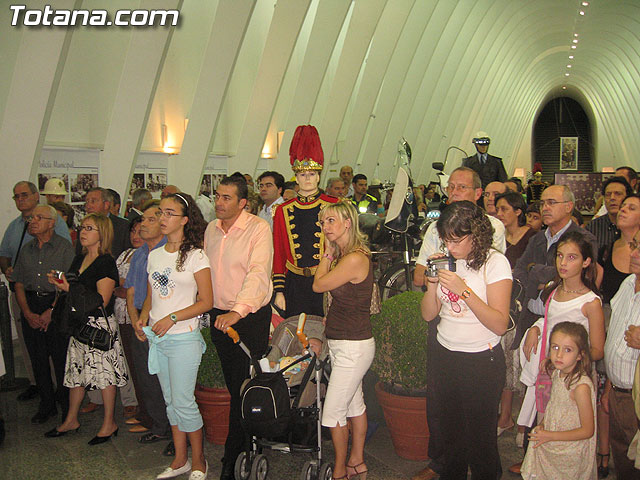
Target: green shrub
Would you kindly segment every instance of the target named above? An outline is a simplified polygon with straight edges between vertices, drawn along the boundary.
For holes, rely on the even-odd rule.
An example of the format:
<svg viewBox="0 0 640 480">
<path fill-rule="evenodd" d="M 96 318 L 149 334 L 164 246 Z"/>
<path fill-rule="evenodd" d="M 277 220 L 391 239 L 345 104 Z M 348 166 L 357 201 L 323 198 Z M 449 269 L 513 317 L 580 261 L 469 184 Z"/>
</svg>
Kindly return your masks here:
<svg viewBox="0 0 640 480">
<path fill-rule="evenodd" d="M 371 368 L 378 376 L 388 390 L 393 392 L 414 395 L 425 394 L 426 385 L 427 322 L 421 318 L 420 303 L 423 293 L 410 291 L 392 297 L 382 303 L 381 312 L 371 318 L 373 333 L 376 343 L 376 354 Z"/>
<path fill-rule="evenodd" d="M 197 379 L 197 383 L 203 386 L 211 388 L 226 388 L 226 386 L 219 358 L 216 349 L 211 340 L 210 328 L 203 328 L 201 332 L 207 346 L 206 352 L 203 354 L 199 368 Z"/>
</svg>

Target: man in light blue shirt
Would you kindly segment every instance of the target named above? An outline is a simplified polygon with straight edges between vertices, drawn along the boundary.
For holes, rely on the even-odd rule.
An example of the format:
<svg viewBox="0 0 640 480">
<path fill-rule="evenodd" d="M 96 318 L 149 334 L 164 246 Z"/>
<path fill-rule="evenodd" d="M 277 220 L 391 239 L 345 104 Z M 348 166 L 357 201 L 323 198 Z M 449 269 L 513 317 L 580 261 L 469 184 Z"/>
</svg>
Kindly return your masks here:
<svg viewBox="0 0 640 480">
<path fill-rule="evenodd" d="M 8 276 L 9 280 L 20 247 L 34 238 L 27 232 L 26 228 L 33 211 L 38 204 L 39 200 L 39 194 L 37 188 L 33 183 L 25 181 L 21 181 L 14 186 L 13 193 L 13 198 L 17 208 L 21 214 L 9 224 L 4 234 L 0 247 L 0 267 L 3 273 Z M 62 218 L 58 215 L 54 229 L 55 233 L 71 242 L 71 238 L 66 224 Z"/>
</svg>

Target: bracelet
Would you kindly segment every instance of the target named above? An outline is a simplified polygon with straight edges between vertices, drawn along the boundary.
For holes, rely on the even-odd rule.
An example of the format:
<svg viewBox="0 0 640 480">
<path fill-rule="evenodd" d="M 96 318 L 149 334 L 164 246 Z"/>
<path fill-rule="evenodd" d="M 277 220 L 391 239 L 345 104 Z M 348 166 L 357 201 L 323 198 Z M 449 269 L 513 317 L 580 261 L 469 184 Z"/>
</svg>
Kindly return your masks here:
<svg viewBox="0 0 640 480">
<path fill-rule="evenodd" d="M 333 261 L 334 259 L 334 257 L 326 253 L 323 256 L 323 257 L 328 259 L 329 261 Z"/>
</svg>

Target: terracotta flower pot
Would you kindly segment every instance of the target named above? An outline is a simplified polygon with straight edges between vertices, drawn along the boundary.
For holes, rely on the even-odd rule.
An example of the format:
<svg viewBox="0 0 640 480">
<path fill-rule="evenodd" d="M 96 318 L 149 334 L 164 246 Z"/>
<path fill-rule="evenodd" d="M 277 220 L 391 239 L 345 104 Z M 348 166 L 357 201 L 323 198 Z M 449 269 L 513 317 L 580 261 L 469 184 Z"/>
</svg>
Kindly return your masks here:
<svg viewBox="0 0 640 480">
<path fill-rule="evenodd" d="M 227 437 L 230 406 L 230 395 L 227 389 L 211 388 L 196 384 L 195 395 L 204 423 L 205 432 L 205 436 L 208 441 L 218 445 L 224 445 Z"/>
<path fill-rule="evenodd" d="M 426 460 L 429 440 L 429 432 L 426 419 L 426 397 L 413 397 L 396 395 L 385 391 L 382 383 L 378 382 L 375 386 L 375 390 L 378 401 L 383 410 L 386 423 L 390 433 L 396 454 L 404 459 L 413 460 Z"/>
</svg>

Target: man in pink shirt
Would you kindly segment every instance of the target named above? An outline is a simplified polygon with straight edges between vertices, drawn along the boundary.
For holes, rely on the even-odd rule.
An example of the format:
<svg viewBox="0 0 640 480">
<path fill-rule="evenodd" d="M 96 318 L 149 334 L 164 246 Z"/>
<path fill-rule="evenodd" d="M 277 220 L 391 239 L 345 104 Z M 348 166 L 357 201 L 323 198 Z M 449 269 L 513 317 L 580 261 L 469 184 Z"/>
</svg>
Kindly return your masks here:
<svg viewBox="0 0 640 480">
<path fill-rule="evenodd" d="M 221 362 L 226 384 L 231 396 L 228 437 L 226 441 L 221 480 L 234 479 L 234 464 L 238 454 L 246 448 L 245 437 L 240 423 L 241 415 L 240 389 L 243 382 L 249 375 L 249 358 L 225 333 L 228 327 L 233 326 L 254 356 L 260 357 L 267 348 L 271 313 L 270 300 L 272 296 L 271 276 L 273 257 L 273 243 L 271 229 L 266 221 L 245 211 L 248 193 L 248 187 L 243 176 L 234 174 L 223 179 L 216 190 L 215 201 L 216 220 L 209 224 L 205 233 L 204 248 L 210 262 L 215 307 L 210 312 L 212 324 L 211 335 Z"/>
</svg>

